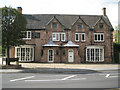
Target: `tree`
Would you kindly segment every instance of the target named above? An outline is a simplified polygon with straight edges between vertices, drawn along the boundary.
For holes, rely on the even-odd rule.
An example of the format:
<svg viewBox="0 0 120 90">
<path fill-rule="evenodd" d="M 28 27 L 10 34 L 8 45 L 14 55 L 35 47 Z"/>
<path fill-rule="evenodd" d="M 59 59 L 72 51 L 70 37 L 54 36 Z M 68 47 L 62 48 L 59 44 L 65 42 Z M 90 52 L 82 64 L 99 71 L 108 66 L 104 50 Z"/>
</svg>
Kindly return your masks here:
<svg viewBox="0 0 120 90">
<path fill-rule="evenodd" d="M 26 31 L 26 26 L 27 22 L 25 17 L 19 12 L 15 9 L 10 7 L 6 7 L 6 6 L 2 8 L 2 44 L 3 48 L 6 48 L 7 50 L 7 65 L 10 65 L 9 56 L 9 50 L 10 46 L 18 46 L 26 43 L 25 42 L 21 37 L 23 37 L 24 34 L 20 32 Z"/>
<path fill-rule="evenodd" d="M 113 38 L 115 43 L 120 43 L 120 25 L 116 26 L 115 25 L 115 29 L 113 34 Z"/>
</svg>

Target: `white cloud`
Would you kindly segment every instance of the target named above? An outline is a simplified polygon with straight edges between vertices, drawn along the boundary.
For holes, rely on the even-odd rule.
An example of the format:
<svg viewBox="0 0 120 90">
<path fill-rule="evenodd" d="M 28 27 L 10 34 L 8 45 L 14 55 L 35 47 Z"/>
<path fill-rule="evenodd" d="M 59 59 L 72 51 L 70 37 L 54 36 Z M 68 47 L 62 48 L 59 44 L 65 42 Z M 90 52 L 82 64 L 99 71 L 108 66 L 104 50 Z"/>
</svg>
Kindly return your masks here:
<svg viewBox="0 0 120 90">
<path fill-rule="evenodd" d="M 108 8 L 105 10 L 107 10 L 107 14 L 113 26 L 113 27 L 117 25 L 118 21 L 118 8 L 117 4 L 119 0 L 2 0 L 2 5 L 0 5 L 1 6 L 3 7 L 4 5 L 9 6 L 11 6 L 15 8 L 19 6 L 21 6 L 23 9 L 23 14 L 81 14 L 98 15 L 102 15 L 102 8 L 104 7 Z"/>
</svg>

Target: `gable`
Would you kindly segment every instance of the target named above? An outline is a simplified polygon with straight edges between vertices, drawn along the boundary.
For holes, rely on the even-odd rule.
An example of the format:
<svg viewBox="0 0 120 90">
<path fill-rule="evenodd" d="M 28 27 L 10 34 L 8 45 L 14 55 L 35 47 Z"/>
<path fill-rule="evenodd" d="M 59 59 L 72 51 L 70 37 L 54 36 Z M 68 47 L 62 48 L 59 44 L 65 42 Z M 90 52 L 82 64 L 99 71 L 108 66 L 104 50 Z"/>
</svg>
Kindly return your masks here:
<svg viewBox="0 0 120 90">
<path fill-rule="evenodd" d="M 80 15 L 77 20 L 73 23 L 71 27 L 75 26 L 76 25 L 82 24 L 83 25 L 88 26 L 82 19 L 81 17 L 80 19 Z"/>
<path fill-rule="evenodd" d="M 64 26 L 65 29 L 71 29 L 71 27 L 78 19 L 82 21 L 82 23 L 84 23 L 90 27 L 96 26 L 95 25 L 99 20 L 101 16 L 103 20 L 103 21 L 112 28 L 112 26 L 108 18 L 101 15 L 71 15 L 57 14 L 30 14 L 28 15 L 24 15 L 26 18 L 28 23 L 27 26 L 28 29 L 45 29 L 45 26 L 49 23 L 54 19 L 55 19 L 63 26 Z"/>
</svg>

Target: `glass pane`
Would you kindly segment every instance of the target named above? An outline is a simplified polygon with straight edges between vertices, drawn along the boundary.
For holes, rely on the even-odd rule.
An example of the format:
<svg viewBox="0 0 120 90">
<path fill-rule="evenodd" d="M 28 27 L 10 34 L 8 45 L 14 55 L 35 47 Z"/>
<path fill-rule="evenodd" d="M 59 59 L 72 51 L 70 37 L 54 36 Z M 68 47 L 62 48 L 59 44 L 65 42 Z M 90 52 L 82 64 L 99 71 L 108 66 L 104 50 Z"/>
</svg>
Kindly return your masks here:
<svg viewBox="0 0 120 90">
<path fill-rule="evenodd" d="M 76 35 L 76 40 L 78 41 L 79 40 L 78 35 L 77 33 Z"/>
<path fill-rule="evenodd" d="M 59 40 L 59 34 L 56 34 L 56 40 Z"/>
<path fill-rule="evenodd" d="M 100 33 L 98 36 L 98 40 L 100 40 Z"/>
<path fill-rule="evenodd" d="M 28 38 L 32 37 L 31 36 L 31 32 L 28 32 Z"/>
<path fill-rule="evenodd" d="M 94 49 L 91 49 L 91 61 L 94 61 Z"/>
<path fill-rule="evenodd" d="M 85 39 L 84 34 L 82 34 L 82 39 L 84 42 Z"/>
<path fill-rule="evenodd" d="M 55 23 L 53 23 L 52 26 L 53 28 L 57 28 L 57 24 Z"/>
<path fill-rule="evenodd" d="M 100 27 L 101 30 L 104 26 L 102 24 L 98 27 Z"/>
<path fill-rule="evenodd" d="M 78 25 L 78 29 L 82 28 L 82 25 Z"/>
<path fill-rule="evenodd" d="M 101 38 L 102 42 L 104 39 L 103 38 L 103 34 L 101 34 Z"/>
<path fill-rule="evenodd" d="M 98 61 L 99 61 L 99 49 L 95 49 L 95 60 Z"/>
<path fill-rule="evenodd" d="M 87 59 L 89 62 L 90 58 L 90 51 L 91 50 L 87 49 Z"/>
<path fill-rule="evenodd" d="M 95 40 L 97 40 L 97 35 L 95 35 Z"/>
<path fill-rule="evenodd" d="M 65 34 L 60 34 L 63 36 L 61 36 L 63 41 L 65 40 Z"/>
<path fill-rule="evenodd" d="M 103 49 L 100 49 L 100 60 L 103 60 Z"/>
</svg>

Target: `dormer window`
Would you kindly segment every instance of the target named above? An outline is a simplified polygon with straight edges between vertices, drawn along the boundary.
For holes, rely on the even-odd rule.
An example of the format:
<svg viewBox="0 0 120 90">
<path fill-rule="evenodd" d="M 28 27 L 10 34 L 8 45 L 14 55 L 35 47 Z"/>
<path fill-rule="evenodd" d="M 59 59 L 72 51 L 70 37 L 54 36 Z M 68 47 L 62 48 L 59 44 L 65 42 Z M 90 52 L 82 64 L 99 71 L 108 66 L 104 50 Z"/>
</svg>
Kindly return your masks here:
<svg viewBox="0 0 120 90">
<path fill-rule="evenodd" d="M 53 29 L 57 28 L 57 24 L 55 23 L 53 23 L 52 26 Z"/>
<path fill-rule="evenodd" d="M 81 29 L 82 27 L 82 25 L 80 23 L 77 27 L 79 28 L 77 29 Z"/>
<path fill-rule="evenodd" d="M 103 29 L 104 27 L 103 23 L 102 25 L 101 23 L 99 26 L 100 29 Z"/>
</svg>

